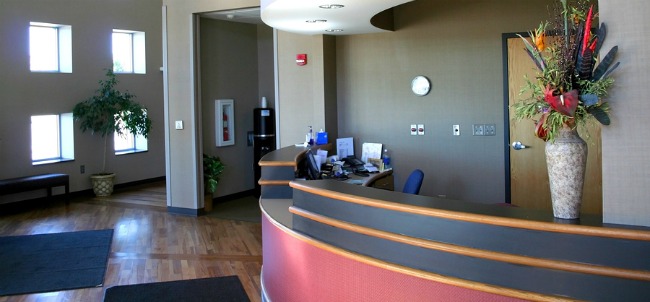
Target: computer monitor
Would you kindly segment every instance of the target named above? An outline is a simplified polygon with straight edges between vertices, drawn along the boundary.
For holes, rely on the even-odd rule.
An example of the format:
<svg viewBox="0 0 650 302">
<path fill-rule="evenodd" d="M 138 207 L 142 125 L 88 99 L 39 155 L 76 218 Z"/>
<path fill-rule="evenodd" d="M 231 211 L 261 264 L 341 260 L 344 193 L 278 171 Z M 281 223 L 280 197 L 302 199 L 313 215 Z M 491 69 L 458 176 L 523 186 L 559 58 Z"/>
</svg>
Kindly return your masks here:
<svg viewBox="0 0 650 302">
<path fill-rule="evenodd" d="M 314 154 L 310 151 L 308 151 L 306 155 L 306 179 L 311 180 L 321 179 L 320 169 L 319 168 L 316 160 Z"/>
</svg>

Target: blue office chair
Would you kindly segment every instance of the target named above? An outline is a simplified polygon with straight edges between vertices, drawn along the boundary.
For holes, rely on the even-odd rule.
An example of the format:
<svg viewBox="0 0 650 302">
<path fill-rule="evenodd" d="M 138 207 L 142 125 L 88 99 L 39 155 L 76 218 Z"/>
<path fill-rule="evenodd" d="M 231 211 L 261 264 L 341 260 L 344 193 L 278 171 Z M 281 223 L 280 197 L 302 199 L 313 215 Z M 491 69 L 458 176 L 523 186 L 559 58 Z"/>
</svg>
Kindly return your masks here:
<svg viewBox="0 0 650 302">
<path fill-rule="evenodd" d="M 415 169 L 409 176 L 405 183 L 403 190 L 403 193 L 415 194 L 418 195 L 422 184 L 424 175 L 422 171 L 419 169 Z"/>
</svg>

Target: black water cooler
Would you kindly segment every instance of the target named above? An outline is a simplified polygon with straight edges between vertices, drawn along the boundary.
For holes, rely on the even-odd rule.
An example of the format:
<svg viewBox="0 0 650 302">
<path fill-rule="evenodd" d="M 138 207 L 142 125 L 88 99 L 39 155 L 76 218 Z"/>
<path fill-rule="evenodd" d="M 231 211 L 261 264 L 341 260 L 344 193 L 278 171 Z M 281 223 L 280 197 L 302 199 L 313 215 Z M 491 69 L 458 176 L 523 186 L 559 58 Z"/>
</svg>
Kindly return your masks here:
<svg viewBox="0 0 650 302">
<path fill-rule="evenodd" d="M 276 149 L 275 124 L 275 114 L 273 108 L 254 108 L 254 125 L 253 136 L 254 158 L 253 166 L 254 172 L 255 192 L 255 196 L 259 197 L 261 193 L 261 189 L 258 183 L 261 176 L 261 169 L 258 163 L 264 155 Z"/>
</svg>

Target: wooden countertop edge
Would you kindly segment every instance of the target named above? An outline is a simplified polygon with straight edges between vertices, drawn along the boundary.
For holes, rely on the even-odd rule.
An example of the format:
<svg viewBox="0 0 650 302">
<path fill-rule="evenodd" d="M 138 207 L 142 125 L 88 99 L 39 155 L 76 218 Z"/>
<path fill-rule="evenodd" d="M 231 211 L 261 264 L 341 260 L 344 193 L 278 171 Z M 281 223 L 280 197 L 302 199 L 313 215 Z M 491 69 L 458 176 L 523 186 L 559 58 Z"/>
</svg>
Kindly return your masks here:
<svg viewBox="0 0 650 302">
<path fill-rule="evenodd" d="M 266 180 L 260 179 L 258 182 L 259 185 L 264 186 L 288 186 L 290 182 L 290 180 Z"/>
<path fill-rule="evenodd" d="M 297 166 L 296 161 L 259 161 L 259 166 L 264 167 L 295 167 Z"/>
<path fill-rule="evenodd" d="M 293 206 L 288 209 L 291 213 L 329 226 L 373 237 L 418 247 L 466 256 L 520 265 L 537 267 L 546 269 L 559 270 L 584 274 L 588 274 L 645 281 L 650 281 L 650 272 L 646 271 L 633 270 L 602 266 L 559 260 L 550 260 L 542 258 L 518 255 L 466 247 L 406 236 L 394 233 L 361 226 L 349 223 L 321 215 Z"/>
<path fill-rule="evenodd" d="M 290 160 L 267 160 L 263 158 L 257 164 L 261 167 L 293 167 L 294 171 L 298 169 L 298 164 L 304 157 L 306 153 L 310 149 L 304 149 L 306 150 L 301 150 L 295 154 L 294 158 Z"/>
<path fill-rule="evenodd" d="M 295 189 L 321 196 L 345 201 L 367 206 L 389 210 L 434 217 L 491 225 L 534 230 L 570 234 L 635 240 L 644 241 L 650 241 L 650 232 L 641 230 L 632 230 L 616 228 L 588 226 L 560 224 L 547 222 L 526 220 L 514 218 L 494 216 L 453 211 L 434 208 L 428 208 L 381 200 L 312 187 L 307 185 L 307 182 L 299 182 L 291 181 L 290 186 Z"/>
<path fill-rule="evenodd" d="M 432 273 L 380 260 L 348 251 L 322 242 L 293 230 L 274 220 L 262 207 L 262 213 L 272 224 L 282 231 L 295 238 L 315 247 L 328 252 L 372 266 L 428 280 L 445 284 L 488 293 L 516 298 L 532 301 L 574 301 L 576 300 L 563 297 L 545 295 L 537 293 L 496 286 Z"/>
</svg>

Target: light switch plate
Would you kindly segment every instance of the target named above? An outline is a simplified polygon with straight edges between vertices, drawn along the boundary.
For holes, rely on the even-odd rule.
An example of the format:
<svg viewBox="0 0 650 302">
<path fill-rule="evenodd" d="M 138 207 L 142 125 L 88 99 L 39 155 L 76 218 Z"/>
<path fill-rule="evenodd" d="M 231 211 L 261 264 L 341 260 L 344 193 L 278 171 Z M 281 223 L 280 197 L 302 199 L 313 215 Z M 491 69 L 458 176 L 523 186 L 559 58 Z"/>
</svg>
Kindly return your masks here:
<svg viewBox="0 0 650 302">
<path fill-rule="evenodd" d="M 487 136 L 495 136 L 496 134 L 496 125 L 494 124 L 485 124 L 484 127 L 484 135 Z"/>
<path fill-rule="evenodd" d="M 483 136 L 485 135 L 484 130 L 484 124 L 473 124 L 472 127 L 472 135 L 475 136 Z"/>
<path fill-rule="evenodd" d="M 175 129 L 178 130 L 182 130 L 184 128 L 183 125 L 183 121 L 181 120 L 177 120 L 179 121 L 175 121 Z"/>
<path fill-rule="evenodd" d="M 417 127 L 417 135 L 424 135 L 425 133 L 425 128 L 424 124 L 418 124 Z"/>
<path fill-rule="evenodd" d="M 456 136 L 460 136 L 460 125 L 453 125 L 452 127 L 453 131 L 453 135 Z"/>
<path fill-rule="evenodd" d="M 413 135 L 417 135 L 417 125 L 415 124 L 411 124 L 410 127 L 410 134 Z"/>
</svg>

